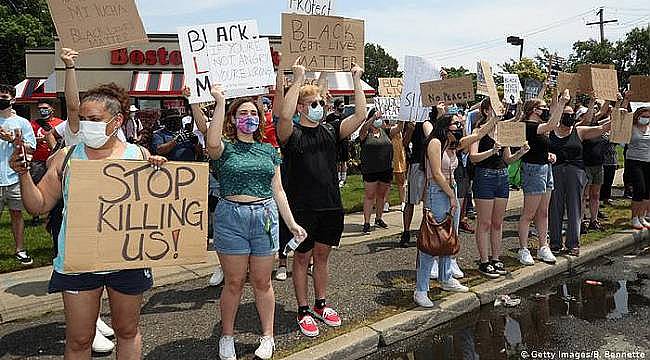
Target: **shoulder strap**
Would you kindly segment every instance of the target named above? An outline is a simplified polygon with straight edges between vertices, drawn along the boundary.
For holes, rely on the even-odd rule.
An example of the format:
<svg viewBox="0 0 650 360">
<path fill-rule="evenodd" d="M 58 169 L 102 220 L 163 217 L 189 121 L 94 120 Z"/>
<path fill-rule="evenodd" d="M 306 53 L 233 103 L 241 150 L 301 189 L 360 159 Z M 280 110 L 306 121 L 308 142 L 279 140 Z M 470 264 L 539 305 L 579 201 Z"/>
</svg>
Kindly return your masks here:
<svg viewBox="0 0 650 360">
<path fill-rule="evenodd" d="M 145 150 L 144 147 L 138 144 L 135 145 L 139 148 L 139 149 L 141 153 L 142 159 L 143 160 L 147 160 L 147 155 Z"/>
<path fill-rule="evenodd" d="M 63 164 L 62 163 L 61 171 L 59 176 L 60 180 L 62 180 L 69 163 L 70 160 L 77 145 L 76 144 L 68 147 L 65 147 L 61 150 L 66 153 L 65 156 Z"/>
</svg>

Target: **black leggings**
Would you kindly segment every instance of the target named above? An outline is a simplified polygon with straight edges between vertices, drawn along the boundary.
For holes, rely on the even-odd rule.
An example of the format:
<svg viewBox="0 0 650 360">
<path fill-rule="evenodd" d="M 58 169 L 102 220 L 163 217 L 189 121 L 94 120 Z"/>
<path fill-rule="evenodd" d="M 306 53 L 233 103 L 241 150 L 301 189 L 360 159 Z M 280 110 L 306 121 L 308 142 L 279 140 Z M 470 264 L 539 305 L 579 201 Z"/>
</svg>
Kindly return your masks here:
<svg viewBox="0 0 650 360">
<path fill-rule="evenodd" d="M 604 165 L 604 178 L 600 193 L 600 200 L 605 201 L 611 199 L 612 195 L 611 194 L 613 183 L 617 169 L 617 165 Z"/>
<path fill-rule="evenodd" d="M 626 159 L 625 166 L 627 173 L 629 170 L 629 178 L 632 184 L 633 192 L 633 196 L 632 200 L 637 202 L 646 200 L 650 200 L 650 162 L 641 161 Z"/>
</svg>

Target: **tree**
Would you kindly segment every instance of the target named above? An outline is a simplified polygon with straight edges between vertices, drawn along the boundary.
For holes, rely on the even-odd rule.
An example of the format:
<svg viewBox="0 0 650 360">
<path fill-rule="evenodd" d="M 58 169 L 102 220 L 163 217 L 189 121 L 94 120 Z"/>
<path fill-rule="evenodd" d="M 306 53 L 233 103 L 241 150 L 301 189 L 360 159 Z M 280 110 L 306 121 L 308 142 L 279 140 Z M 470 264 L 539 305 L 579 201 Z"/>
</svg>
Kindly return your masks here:
<svg viewBox="0 0 650 360">
<path fill-rule="evenodd" d="M 617 50 L 615 45 L 607 39 L 602 43 L 593 39 L 585 41 L 578 41 L 573 44 L 573 49 L 574 53 L 570 55 L 568 60 L 570 72 L 576 72 L 579 64 L 614 64 L 618 70 L 620 68 L 621 62 L 617 55 Z"/>
<path fill-rule="evenodd" d="M 53 47 L 54 26 L 51 19 L 48 8 L 44 0 L 8 0 L 6 5 L 0 5 L 0 83 L 15 84 L 25 78 L 25 49 L 32 47 Z"/>
<path fill-rule="evenodd" d="M 541 68 L 538 65 L 533 59 L 529 58 L 522 58 L 521 61 L 516 61 L 512 59 L 508 62 L 501 65 L 499 65 L 504 72 L 519 75 L 520 79 L 530 78 L 535 79 L 540 81 L 544 81 L 546 77 L 546 72 Z"/>
<path fill-rule="evenodd" d="M 380 45 L 369 43 L 365 44 L 365 69 L 363 79 L 374 88 L 378 88 L 378 78 L 387 77 L 402 77 L 402 72 L 398 71 L 398 61 L 386 52 Z"/>
</svg>

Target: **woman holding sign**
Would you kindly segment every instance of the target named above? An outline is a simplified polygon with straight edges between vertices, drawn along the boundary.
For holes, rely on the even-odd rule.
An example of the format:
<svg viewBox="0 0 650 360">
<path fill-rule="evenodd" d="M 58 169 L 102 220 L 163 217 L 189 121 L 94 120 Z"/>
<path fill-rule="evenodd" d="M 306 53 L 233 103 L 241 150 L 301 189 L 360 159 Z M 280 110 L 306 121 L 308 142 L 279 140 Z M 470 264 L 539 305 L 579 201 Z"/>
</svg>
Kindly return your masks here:
<svg viewBox="0 0 650 360">
<path fill-rule="evenodd" d="M 66 66 L 66 82 L 65 91 L 70 131 L 78 137 L 80 143 L 72 148 L 66 148 L 54 154 L 49 161 L 50 166 L 38 186 L 33 183 L 21 151 L 15 151 L 11 159 L 11 166 L 20 176 L 23 204 L 31 214 L 44 214 L 52 210 L 62 197 L 64 203 L 63 218 L 58 237 L 58 254 L 53 263 L 54 270 L 49 285 L 49 292 L 63 292 L 66 327 L 65 359 L 91 358 L 91 342 L 95 334 L 95 327 L 103 290 L 107 289 L 111 309 L 112 323 L 118 343 L 118 358 L 141 359 L 141 337 L 139 329 L 139 317 L 143 292 L 152 287 L 153 279 L 149 269 L 126 270 L 97 273 L 83 273 L 69 274 L 64 271 L 67 207 L 69 179 L 66 172 L 69 159 L 91 160 L 118 159 L 147 160 L 156 168 L 166 162 L 165 158 L 150 155 L 146 149 L 120 141 L 116 135 L 129 113 L 129 97 L 126 91 L 114 84 L 102 85 L 86 92 L 84 97 L 80 102 L 76 84 L 74 63 L 77 53 L 69 49 L 62 49 L 62 58 Z"/>
<path fill-rule="evenodd" d="M 225 277 L 225 283 L 220 302 L 222 325 L 222 335 L 219 342 L 219 355 L 222 360 L 237 359 L 234 344 L 234 328 L 236 315 L 247 276 L 253 288 L 263 333 L 255 355 L 262 359 L 271 359 L 275 346 L 273 336 L 275 299 L 271 278 L 275 254 L 278 250 L 278 211 L 296 239 L 301 242 L 307 235 L 304 229 L 297 224 L 292 215 L 282 184 L 280 172 L 281 160 L 277 152 L 270 144 L 262 142 L 264 131 L 264 122 L 261 111 L 253 100 L 248 98 L 235 99 L 225 115 L 226 100 L 218 84 L 212 87 L 211 92 L 216 101 L 215 111 L 207 133 L 207 148 L 210 158 L 216 161 L 216 170 L 222 199 L 216 206 L 214 224 L 214 242 Z"/>
</svg>

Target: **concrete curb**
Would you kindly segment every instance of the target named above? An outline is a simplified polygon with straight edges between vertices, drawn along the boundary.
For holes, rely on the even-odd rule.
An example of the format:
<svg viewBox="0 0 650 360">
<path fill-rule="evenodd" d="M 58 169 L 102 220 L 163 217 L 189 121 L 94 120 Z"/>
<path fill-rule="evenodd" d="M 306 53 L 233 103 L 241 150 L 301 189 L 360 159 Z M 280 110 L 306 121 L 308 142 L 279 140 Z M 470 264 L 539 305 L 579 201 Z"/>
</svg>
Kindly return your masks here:
<svg viewBox="0 0 650 360">
<path fill-rule="evenodd" d="M 602 256 L 650 238 L 650 231 L 643 231 L 618 233 L 583 248 L 579 257 L 561 256 L 555 265 L 540 263 L 517 270 L 505 278 L 489 281 L 472 288 L 470 293 L 454 294 L 443 299 L 436 308 L 429 309 L 419 308 L 403 312 L 362 328 L 286 357 L 286 360 L 357 359 L 375 352 L 381 347 L 386 346 L 413 336 L 450 321 L 474 310 L 485 304 L 493 302 L 498 294 L 510 294 Z"/>
</svg>

